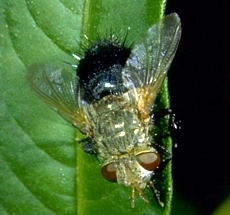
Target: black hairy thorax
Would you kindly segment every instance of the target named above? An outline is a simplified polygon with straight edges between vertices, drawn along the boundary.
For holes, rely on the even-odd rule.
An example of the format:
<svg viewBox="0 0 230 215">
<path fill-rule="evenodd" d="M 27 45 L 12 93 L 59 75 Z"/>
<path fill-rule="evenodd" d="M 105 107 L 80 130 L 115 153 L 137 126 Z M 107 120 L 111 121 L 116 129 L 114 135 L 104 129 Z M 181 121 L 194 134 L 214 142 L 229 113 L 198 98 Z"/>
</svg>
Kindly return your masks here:
<svg viewBox="0 0 230 215">
<path fill-rule="evenodd" d="M 123 84 L 122 75 L 122 70 L 126 62 L 130 55 L 131 51 L 131 46 L 126 48 L 125 44 L 125 40 L 121 43 L 116 39 L 109 38 L 109 39 L 100 40 L 96 42 L 91 44 L 84 50 L 84 54 L 79 62 L 77 70 L 77 75 L 80 81 L 79 82 L 82 95 L 84 100 L 90 103 L 95 102 L 108 95 L 114 94 L 115 95 L 123 94 L 126 90 Z"/>
</svg>

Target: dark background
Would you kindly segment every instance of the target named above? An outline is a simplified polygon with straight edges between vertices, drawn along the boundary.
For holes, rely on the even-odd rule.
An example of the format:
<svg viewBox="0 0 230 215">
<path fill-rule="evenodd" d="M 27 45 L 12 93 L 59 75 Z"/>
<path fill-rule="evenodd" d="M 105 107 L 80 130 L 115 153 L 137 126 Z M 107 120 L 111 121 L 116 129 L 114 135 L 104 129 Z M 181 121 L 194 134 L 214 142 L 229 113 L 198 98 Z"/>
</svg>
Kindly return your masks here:
<svg viewBox="0 0 230 215">
<path fill-rule="evenodd" d="M 182 128 L 176 139 L 178 143 L 178 148 L 174 148 L 173 166 L 174 184 L 175 193 L 180 197 L 188 201 L 198 209 L 203 214 L 210 214 L 230 193 L 230 142 L 229 138 L 230 128 L 230 70 L 229 63 L 230 19 L 226 17 L 229 12 L 229 2 L 219 1 L 199 1 L 167 0 L 166 14 L 177 12 L 181 18 L 182 26 L 182 38 L 175 59 L 169 72 L 169 87 L 171 99 L 171 106 L 173 110 L 182 121 Z"/>
</svg>

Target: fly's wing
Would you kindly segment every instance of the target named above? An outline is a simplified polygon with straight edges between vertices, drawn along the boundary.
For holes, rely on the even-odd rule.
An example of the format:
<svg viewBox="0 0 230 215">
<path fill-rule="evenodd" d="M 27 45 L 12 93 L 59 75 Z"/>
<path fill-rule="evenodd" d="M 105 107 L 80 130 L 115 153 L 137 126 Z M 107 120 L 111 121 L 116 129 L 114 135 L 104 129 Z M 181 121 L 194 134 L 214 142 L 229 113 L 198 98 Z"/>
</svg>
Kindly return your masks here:
<svg viewBox="0 0 230 215">
<path fill-rule="evenodd" d="M 151 110 L 155 99 L 165 77 L 175 55 L 176 50 L 179 43 L 180 38 L 181 34 L 181 25 L 179 16 L 175 12 L 165 17 L 158 22 L 149 29 L 145 38 L 139 44 L 135 45 L 130 57 L 127 61 L 125 66 L 123 70 L 123 79 L 125 87 L 129 89 L 128 97 L 134 99 L 138 105 L 138 109 L 144 114 L 144 113 L 148 114 Z"/>
<path fill-rule="evenodd" d="M 75 74 L 72 73 L 62 68 L 55 66 L 51 64 L 31 65 L 28 69 L 26 76 L 27 80 L 32 88 L 41 98 L 45 103 L 53 109 L 59 114 L 66 120 L 71 123 L 80 130 L 84 133 L 87 133 L 89 126 L 87 120 L 84 115 L 83 110 L 79 106 L 78 89 L 77 82 Z"/>
</svg>

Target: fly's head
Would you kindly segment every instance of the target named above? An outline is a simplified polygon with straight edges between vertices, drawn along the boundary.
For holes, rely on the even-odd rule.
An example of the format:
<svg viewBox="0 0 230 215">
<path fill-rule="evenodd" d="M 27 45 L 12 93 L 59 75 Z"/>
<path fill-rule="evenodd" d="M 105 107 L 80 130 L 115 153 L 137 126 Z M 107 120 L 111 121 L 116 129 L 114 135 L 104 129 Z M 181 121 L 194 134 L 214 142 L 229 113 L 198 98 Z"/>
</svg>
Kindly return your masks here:
<svg viewBox="0 0 230 215">
<path fill-rule="evenodd" d="M 155 151 L 148 150 L 150 151 L 142 151 L 136 154 L 127 154 L 120 156 L 116 158 L 112 158 L 106 161 L 101 169 L 101 173 L 103 177 L 107 180 L 111 182 L 116 182 L 121 185 L 131 188 L 130 201 L 132 207 L 136 206 L 135 205 L 135 190 L 143 200 L 147 203 L 149 202 L 145 196 L 143 192 L 147 185 L 153 185 L 151 180 L 155 170 L 157 169 L 160 163 L 160 158 L 159 154 Z"/>
</svg>

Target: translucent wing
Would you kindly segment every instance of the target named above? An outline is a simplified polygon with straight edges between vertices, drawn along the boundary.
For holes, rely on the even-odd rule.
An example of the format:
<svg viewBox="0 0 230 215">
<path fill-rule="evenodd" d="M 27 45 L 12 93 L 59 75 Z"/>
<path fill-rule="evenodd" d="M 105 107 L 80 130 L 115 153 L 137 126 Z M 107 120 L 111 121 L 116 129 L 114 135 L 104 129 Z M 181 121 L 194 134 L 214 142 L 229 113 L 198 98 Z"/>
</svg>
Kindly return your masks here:
<svg viewBox="0 0 230 215">
<path fill-rule="evenodd" d="M 175 55 L 176 50 L 179 43 L 180 38 L 181 34 L 181 26 L 180 19 L 176 13 L 174 13 L 165 17 L 153 26 L 148 30 L 147 34 L 141 42 L 135 46 L 128 61 L 127 61 L 123 71 L 123 78 L 125 87 L 131 90 L 129 93 L 132 92 L 138 105 L 138 108 L 144 112 L 149 113 L 153 105 L 155 99 L 165 77 Z"/>
<path fill-rule="evenodd" d="M 27 80 L 34 91 L 41 97 L 43 101 L 61 115 L 65 119 L 86 134 L 88 130 L 88 124 L 87 120 L 84 115 L 83 110 L 79 107 L 77 91 L 77 82 L 75 74 L 68 71 L 62 68 L 57 67 L 51 64 L 44 64 L 42 65 L 31 65 L 28 69 L 26 76 Z"/>
</svg>

